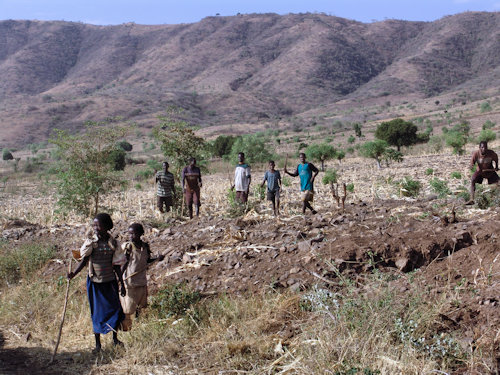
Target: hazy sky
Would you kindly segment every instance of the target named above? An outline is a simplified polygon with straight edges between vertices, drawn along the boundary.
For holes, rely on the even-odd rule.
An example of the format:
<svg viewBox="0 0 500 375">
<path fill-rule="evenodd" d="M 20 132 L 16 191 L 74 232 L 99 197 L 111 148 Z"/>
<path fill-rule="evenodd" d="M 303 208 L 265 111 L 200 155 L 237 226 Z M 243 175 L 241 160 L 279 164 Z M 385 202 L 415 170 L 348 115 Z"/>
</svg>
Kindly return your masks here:
<svg viewBox="0 0 500 375">
<path fill-rule="evenodd" d="M 228 16 L 240 13 L 265 13 L 269 12 L 281 14 L 307 12 L 320 12 L 345 18 L 366 22 L 390 18 L 407 20 L 430 21 L 446 16 L 466 11 L 500 11 L 500 0 L 309 0 L 305 1 L 291 0 L 125 0 L 0 0 L 0 20 L 10 19 L 55 20 L 77 21 L 100 25 L 119 24 L 127 22 L 134 22 L 140 24 L 172 24 L 196 22 L 207 16 L 221 15 Z"/>
</svg>

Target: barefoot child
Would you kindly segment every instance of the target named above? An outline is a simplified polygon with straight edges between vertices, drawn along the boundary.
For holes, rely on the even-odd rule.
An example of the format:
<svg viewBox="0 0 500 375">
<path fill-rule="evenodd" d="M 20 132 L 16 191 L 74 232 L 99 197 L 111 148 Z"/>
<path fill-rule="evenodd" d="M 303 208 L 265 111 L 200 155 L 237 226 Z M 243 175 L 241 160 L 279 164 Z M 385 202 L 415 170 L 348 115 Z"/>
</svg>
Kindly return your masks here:
<svg viewBox="0 0 500 375">
<path fill-rule="evenodd" d="M 280 197 L 281 183 L 281 179 L 280 172 L 275 169 L 275 163 L 272 159 L 269 162 L 269 170 L 265 172 L 264 180 L 263 180 L 260 187 L 263 187 L 267 180 L 267 200 L 271 201 L 274 214 L 276 217 L 279 213 Z"/>
<path fill-rule="evenodd" d="M 122 297 L 126 293 L 122 278 L 121 265 L 125 263 L 125 258 L 120 248 L 118 241 L 108 233 L 114 227 L 111 217 L 106 213 L 101 213 L 96 215 L 93 221 L 94 237 L 86 240 L 80 249 L 81 261 L 74 272 L 68 273 L 67 277 L 72 280 L 88 263 L 87 291 L 96 344 L 95 353 L 101 350 L 100 334 L 105 334 L 113 330 L 113 342 L 114 346 L 123 344 L 117 339 L 117 331 L 124 317 L 123 311 L 120 304 L 117 278 L 120 284 L 120 290 Z"/>
<path fill-rule="evenodd" d="M 156 260 L 162 261 L 164 258 L 163 254 L 156 258 L 151 258 L 151 254 L 149 244 L 141 240 L 141 236 L 145 233 L 142 224 L 134 223 L 129 226 L 128 232 L 130 240 L 122 245 L 127 261 L 122 267 L 123 275 L 126 291 L 126 295 L 120 298 L 125 315 L 125 318 L 122 325 L 125 332 L 132 327 L 132 317 L 135 312 L 137 317 L 140 309 L 146 307 L 147 303 L 147 283 L 146 272 L 148 264 Z"/>
</svg>

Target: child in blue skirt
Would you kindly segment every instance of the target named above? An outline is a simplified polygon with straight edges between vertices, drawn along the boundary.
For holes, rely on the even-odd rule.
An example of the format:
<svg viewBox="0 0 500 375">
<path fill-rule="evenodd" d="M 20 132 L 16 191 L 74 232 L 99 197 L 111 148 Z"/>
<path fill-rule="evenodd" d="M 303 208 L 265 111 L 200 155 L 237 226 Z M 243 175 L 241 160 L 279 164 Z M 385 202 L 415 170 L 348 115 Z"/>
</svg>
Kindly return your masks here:
<svg viewBox="0 0 500 375">
<path fill-rule="evenodd" d="M 119 345 L 123 344 L 117 339 L 117 331 L 124 317 L 119 298 L 118 281 L 120 285 L 120 295 L 125 296 L 126 292 L 122 277 L 121 266 L 125 263 L 126 259 L 117 240 L 108 233 L 113 227 L 113 221 L 108 213 L 100 213 L 94 218 L 93 223 L 94 237 L 86 240 L 79 251 L 82 258 L 75 271 L 68 273 L 67 277 L 72 280 L 88 263 L 87 291 L 96 345 L 95 352 L 99 352 L 101 348 L 100 335 L 113 331 L 113 345 Z"/>
</svg>

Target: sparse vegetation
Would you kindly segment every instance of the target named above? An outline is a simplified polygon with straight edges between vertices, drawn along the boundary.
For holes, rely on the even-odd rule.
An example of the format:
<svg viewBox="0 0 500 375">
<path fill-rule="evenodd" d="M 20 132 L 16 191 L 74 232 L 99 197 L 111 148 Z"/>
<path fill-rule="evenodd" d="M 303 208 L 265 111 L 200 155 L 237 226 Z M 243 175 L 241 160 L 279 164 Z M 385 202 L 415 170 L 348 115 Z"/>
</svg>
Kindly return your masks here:
<svg viewBox="0 0 500 375">
<path fill-rule="evenodd" d="M 381 163 L 382 157 L 388 148 L 388 144 L 385 140 L 378 140 L 370 141 L 363 144 L 360 149 L 360 153 L 363 157 L 375 159 L 377 163 L 378 168 L 381 168 Z"/>
<path fill-rule="evenodd" d="M 439 179 L 440 178 L 434 178 L 429 181 L 429 184 L 433 192 L 437 193 L 439 198 L 443 198 L 451 194 L 447 181 Z"/>
<path fill-rule="evenodd" d="M 410 122 L 405 121 L 402 119 L 398 118 L 388 122 L 384 122 L 379 125 L 376 130 L 375 134 L 376 138 L 386 141 L 389 145 L 396 146 L 398 151 L 400 151 L 401 146 L 409 146 L 414 144 L 418 142 L 417 131 L 418 130 L 417 126 Z"/>
<path fill-rule="evenodd" d="M 125 135 L 128 129 L 124 127 L 104 122 L 86 122 L 86 132 L 82 135 L 69 135 L 66 131 L 56 130 L 56 136 L 52 141 L 58 148 L 61 158 L 58 163 L 56 179 L 55 183 L 57 188 L 58 204 L 64 211 L 74 211 L 85 216 L 90 216 L 98 212 L 100 206 L 102 195 L 123 182 L 121 175 L 116 170 L 116 160 L 114 156 L 116 152 L 116 141 Z"/>
<path fill-rule="evenodd" d="M 402 180 L 398 182 L 400 194 L 403 196 L 408 197 L 416 197 L 418 196 L 420 192 L 422 187 L 422 183 L 419 181 L 415 180 L 408 176 L 405 176 Z"/>
<path fill-rule="evenodd" d="M 322 144 L 315 144 L 307 147 L 305 152 L 309 160 L 311 160 L 320 162 L 321 166 L 321 170 L 324 171 L 325 161 L 334 159 L 337 155 L 336 149 L 332 146 L 323 142 Z"/>
</svg>

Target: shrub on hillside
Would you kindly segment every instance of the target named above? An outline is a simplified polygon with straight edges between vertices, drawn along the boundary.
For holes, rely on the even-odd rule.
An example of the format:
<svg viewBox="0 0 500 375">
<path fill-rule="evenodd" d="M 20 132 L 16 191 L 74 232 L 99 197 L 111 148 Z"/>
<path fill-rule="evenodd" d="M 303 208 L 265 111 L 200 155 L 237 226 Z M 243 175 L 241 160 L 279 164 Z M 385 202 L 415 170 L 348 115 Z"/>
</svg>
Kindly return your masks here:
<svg viewBox="0 0 500 375">
<path fill-rule="evenodd" d="M 3 149 L 2 154 L 2 159 L 5 160 L 13 160 L 14 158 L 11 152 L 7 149 Z"/>
<path fill-rule="evenodd" d="M 417 126 L 410 122 L 405 121 L 401 118 L 397 118 L 388 122 L 382 122 L 377 128 L 375 132 L 375 137 L 382 140 L 386 141 L 389 145 L 396 146 L 398 151 L 400 151 L 401 146 L 409 146 L 414 144 L 418 142 L 417 131 L 418 130 Z"/>
<path fill-rule="evenodd" d="M 268 145 L 263 138 L 260 138 L 253 135 L 245 135 L 236 139 L 232 146 L 231 153 L 225 157 L 232 162 L 237 163 L 238 159 L 238 153 L 242 151 L 245 155 L 245 161 L 249 163 L 261 162 L 262 163 L 266 162 L 271 159 L 273 159 L 273 154 L 271 151 L 275 148 Z"/>
<path fill-rule="evenodd" d="M 383 140 L 378 139 L 373 141 L 369 141 L 361 145 L 359 150 L 362 157 L 371 158 L 376 160 L 378 168 L 381 168 L 381 160 L 388 147 L 388 143 Z"/>
<path fill-rule="evenodd" d="M 123 150 L 127 152 L 129 152 L 133 150 L 133 145 L 128 142 L 124 140 L 118 142 L 117 146 Z"/>
<path fill-rule="evenodd" d="M 496 139 L 496 133 L 490 129 L 483 129 L 479 134 L 477 138 L 477 142 L 479 143 L 483 141 L 488 142 L 492 141 Z"/>
</svg>

